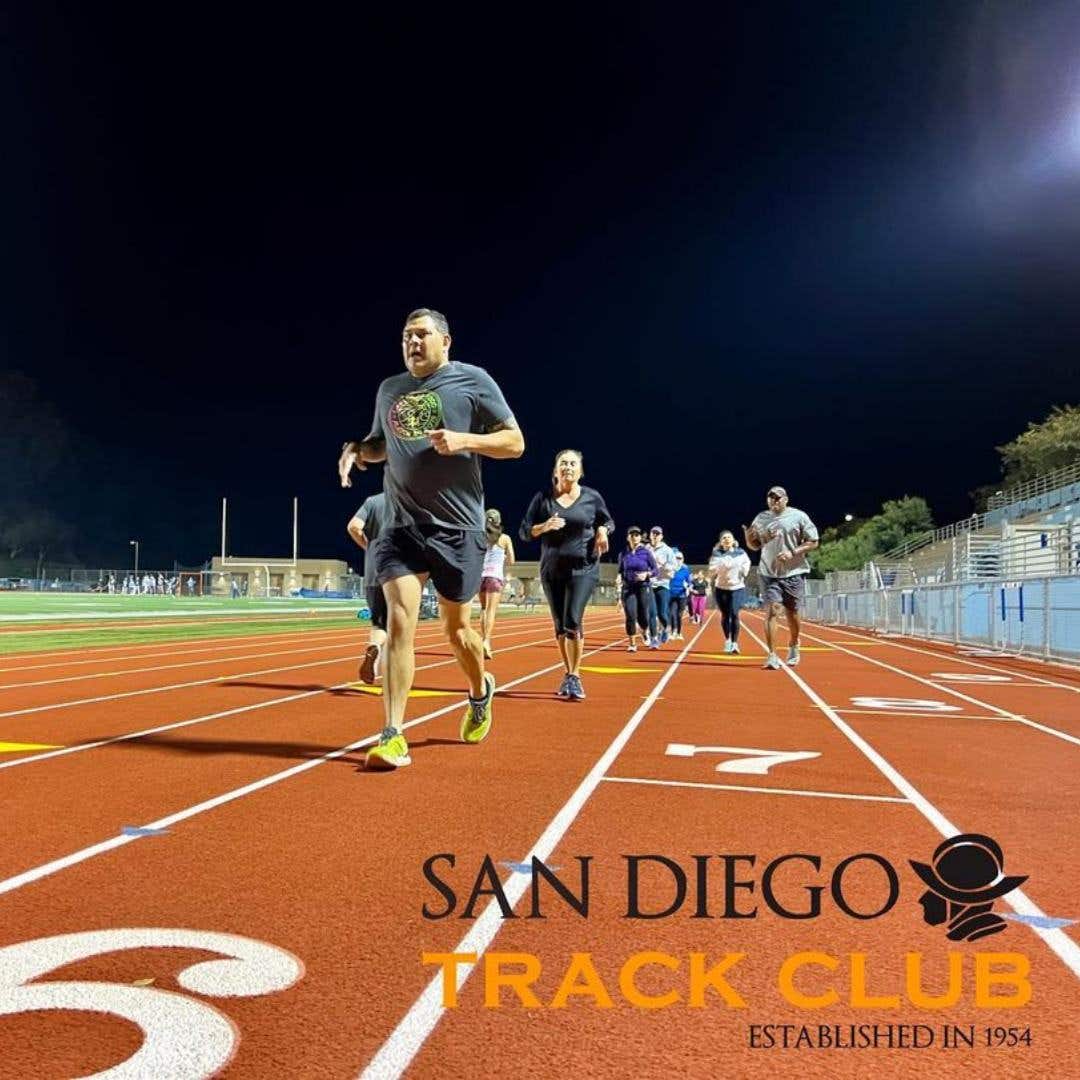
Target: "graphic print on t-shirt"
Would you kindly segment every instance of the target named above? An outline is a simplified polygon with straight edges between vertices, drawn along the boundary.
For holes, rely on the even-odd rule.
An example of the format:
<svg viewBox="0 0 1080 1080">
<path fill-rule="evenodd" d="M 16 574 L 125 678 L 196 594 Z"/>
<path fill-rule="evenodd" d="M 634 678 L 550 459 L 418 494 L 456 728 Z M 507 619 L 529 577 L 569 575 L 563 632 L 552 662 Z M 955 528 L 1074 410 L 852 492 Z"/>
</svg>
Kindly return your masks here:
<svg viewBox="0 0 1080 1080">
<path fill-rule="evenodd" d="M 387 423 L 394 435 L 401 439 L 413 439 L 422 438 L 431 431 L 441 428 L 443 424 L 443 413 L 442 402 L 438 394 L 432 391 L 418 391 L 403 395 L 395 400 L 388 410 Z"/>
</svg>

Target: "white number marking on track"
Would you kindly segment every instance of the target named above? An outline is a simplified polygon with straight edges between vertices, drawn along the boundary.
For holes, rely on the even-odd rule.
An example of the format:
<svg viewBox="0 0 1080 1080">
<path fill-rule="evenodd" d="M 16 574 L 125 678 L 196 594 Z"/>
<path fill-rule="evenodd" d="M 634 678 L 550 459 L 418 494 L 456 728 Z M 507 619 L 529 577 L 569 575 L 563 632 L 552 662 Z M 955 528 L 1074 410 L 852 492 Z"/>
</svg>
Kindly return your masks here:
<svg viewBox="0 0 1080 1080">
<path fill-rule="evenodd" d="M 820 757 L 820 752 L 802 751 L 784 751 L 754 748 L 723 746 L 696 746 L 692 744 L 669 744 L 665 752 L 667 756 L 692 757 L 700 753 L 717 753 L 741 755 L 716 765 L 715 771 L 719 772 L 755 775 L 766 775 L 773 766 Z"/>
<path fill-rule="evenodd" d="M 941 712 L 961 712 L 961 707 L 930 699 L 914 699 L 887 697 L 854 697 L 850 700 L 859 708 L 903 711 L 924 711 L 928 713 Z"/>
<path fill-rule="evenodd" d="M 300 980 L 304 971 L 301 960 L 279 947 L 232 934 L 165 928 L 133 928 L 72 933 L 27 941 L 0 948 L 0 1016 L 56 1009 L 109 1013 L 136 1023 L 145 1036 L 142 1046 L 125 1061 L 93 1076 L 110 1080 L 130 1080 L 150 1076 L 171 1076 L 202 1080 L 223 1068 L 233 1054 L 239 1036 L 231 1021 L 210 1004 L 157 988 L 88 981 L 62 981 L 26 984 L 56 969 L 95 956 L 137 948 L 187 948 L 219 953 L 225 958 L 191 964 L 177 975 L 177 981 L 189 992 L 216 997 L 257 996 L 282 991 Z"/>
</svg>

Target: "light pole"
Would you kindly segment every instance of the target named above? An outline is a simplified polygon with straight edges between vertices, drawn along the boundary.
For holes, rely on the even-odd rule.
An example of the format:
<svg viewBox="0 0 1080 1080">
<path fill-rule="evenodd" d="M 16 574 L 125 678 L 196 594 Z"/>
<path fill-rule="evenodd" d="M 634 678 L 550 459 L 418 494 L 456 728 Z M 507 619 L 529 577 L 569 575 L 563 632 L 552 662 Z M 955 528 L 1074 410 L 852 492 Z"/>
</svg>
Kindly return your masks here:
<svg viewBox="0 0 1080 1080">
<path fill-rule="evenodd" d="M 134 573 L 137 578 L 139 563 L 139 540 L 129 540 L 129 545 L 134 545 Z"/>
</svg>

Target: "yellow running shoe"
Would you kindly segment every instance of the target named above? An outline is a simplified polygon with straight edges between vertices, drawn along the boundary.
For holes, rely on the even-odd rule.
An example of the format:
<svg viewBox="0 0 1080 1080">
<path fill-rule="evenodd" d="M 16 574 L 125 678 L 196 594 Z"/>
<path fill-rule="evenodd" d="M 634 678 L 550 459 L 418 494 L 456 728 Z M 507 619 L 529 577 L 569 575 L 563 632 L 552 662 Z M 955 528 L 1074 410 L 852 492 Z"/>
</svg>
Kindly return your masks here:
<svg viewBox="0 0 1080 1080">
<path fill-rule="evenodd" d="M 486 695 L 481 701 L 474 701 L 470 698 L 465 714 L 462 720 L 460 732 L 462 741 L 473 744 L 481 742 L 489 733 L 493 718 L 492 702 L 495 689 L 495 677 L 490 673 L 485 673 L 484 680 Z"/>
<path fill-rule="evenodd" d="M 373 770 L 387 771 L 412 764 L 408 746 L 404 735 L 394 727 L 387 727 L 382 730 L 378 744 L 369 750 L 365 759 L 365 768 Z"/>
</svg>

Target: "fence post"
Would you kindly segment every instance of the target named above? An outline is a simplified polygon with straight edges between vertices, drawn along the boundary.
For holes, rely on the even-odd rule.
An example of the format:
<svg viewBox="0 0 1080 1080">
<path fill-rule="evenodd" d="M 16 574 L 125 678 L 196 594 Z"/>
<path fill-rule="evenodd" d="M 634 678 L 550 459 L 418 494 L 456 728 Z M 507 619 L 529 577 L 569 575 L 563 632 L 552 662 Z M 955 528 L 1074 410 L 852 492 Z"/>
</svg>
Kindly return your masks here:
<svg viewBox="0 0 1080 1080">
<path fill-rule="evenodd" d="M 1043 581 L 1044 592 L 1043 597 L 1043 654 L 1048 659 L 1051 655 L 1052 615 L 1051 604 L 1051 579 L 1046 577 Z"/>
<path fill-rule="evenodd" d="M 960 593 L 959 586 L 955 583 L 951 586 L 953 593 L 954 615 L 954 644 L 958 645 L 960 642 L 960 622 L 961 616 Z"/>
</svg>

